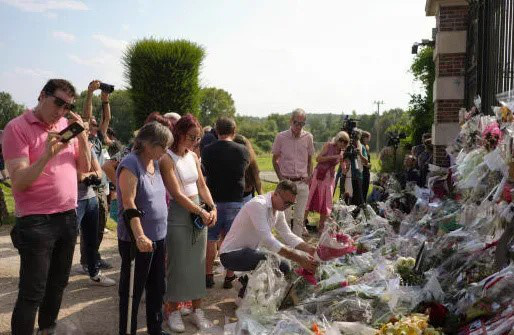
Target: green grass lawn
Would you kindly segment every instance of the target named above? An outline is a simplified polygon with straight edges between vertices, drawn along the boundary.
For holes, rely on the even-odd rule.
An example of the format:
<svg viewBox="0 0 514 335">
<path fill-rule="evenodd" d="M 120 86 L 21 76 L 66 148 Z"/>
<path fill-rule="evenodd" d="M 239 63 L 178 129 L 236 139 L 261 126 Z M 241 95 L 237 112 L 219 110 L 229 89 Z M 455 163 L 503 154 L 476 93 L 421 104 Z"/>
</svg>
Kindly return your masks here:
<svg viewBox="0 0 514 335">
<path fill-rule="evenodd" d="M 273 171 L 272 158 L 271 152 L 265 154 L 257 155 L 257 161 L 260 171 Z M 377 153 L 373 152 L 371 154 L 372 173 L 377 173 L 380 169 L 380 162 Z M 267 182 L 262 183 L 263 188 L 263 192 L 265 193 L 275 190 L 276 184 Z M 309 213 L 309 221 L 313 222 L 317 222 L 319 219 L 319 213 Z M 340 191 L 338 186 L 335 192 L 334 199 L 339 199 Z M 368 192 L 368 195 L 371 191 L 371 186 Z"/>
<path fill-rule="evenodd" d="M 265 153 L 257 156 L 257 162 L 260 171 L 273 171 L 272 158 L 272 154 L 270 153 Z M 377 173 L 380 169 L 380 161 L 379 161 L 377 153 L 373 152 L 371 152 L 371 157 L 372 171 Z M 315 164 L 315 161 L 312 162 Z"/>
<path fill-rule="evenodd" d="M 14 199 L 13 197 L 11 188 L 2 183 L 0 183 L 0 187 L 2 190 L 4 194 L 4 198 L 6 203 L 7 210 L 9 214 L 9 215 L 5 223 L 6 224 L 13 224 L 14 222 Z"/>
<path fill-rule="evenodd" d="M 6 224 L 14 224 L 14 218 L 15 220 L 14 211 L 14 199 L 13 197 L 11 188 L 2 183 L 0 183 L 0 187 L 4 193 L 4 197 L 9 215 L 7 221 L 3 223 Z M 114 221 L 109 217 L 107 222 L 106 225 L 107 229 L 114 231 L 116 230 L 116 222 Z"/>
<path fill-rule="evenodd" d="M 257 158 L 257 162 L 260 171 L 273 171 L 272 158 L 272 154 L 270 153 L 263 153 L 265 154 L 258 155 Z"/>
</svg>

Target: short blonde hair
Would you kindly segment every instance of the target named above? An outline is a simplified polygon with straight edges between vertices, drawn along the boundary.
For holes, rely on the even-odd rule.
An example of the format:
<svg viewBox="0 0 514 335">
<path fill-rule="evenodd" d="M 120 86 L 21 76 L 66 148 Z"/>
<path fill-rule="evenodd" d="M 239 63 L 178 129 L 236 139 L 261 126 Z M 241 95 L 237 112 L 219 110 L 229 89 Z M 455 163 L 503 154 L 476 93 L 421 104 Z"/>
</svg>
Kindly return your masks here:
<svg viewBox="0 0 514 335">
<path fill-rule="evenodd" d="M 337 133 L 333 139 L 333 142 L 336 143 L 340 141 L 344 141 L 347 143 L 348 143 L 350 142 L 350 138 L 347 132 L 343 131 L 341 131 Z"/>
</svg>

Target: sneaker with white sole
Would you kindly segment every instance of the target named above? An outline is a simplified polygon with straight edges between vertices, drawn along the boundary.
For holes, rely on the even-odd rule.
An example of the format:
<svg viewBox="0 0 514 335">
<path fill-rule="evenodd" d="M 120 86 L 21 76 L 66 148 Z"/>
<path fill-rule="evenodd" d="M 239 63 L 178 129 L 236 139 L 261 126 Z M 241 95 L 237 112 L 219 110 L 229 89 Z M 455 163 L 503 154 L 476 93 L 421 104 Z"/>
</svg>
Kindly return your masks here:
<svg viewBox="0 0 514 335">
<path fill-rule="evenodd" d="M 185 327 L 182 318 L 180 311 L 176 310 L 171 313 L 167 321 L 167 324 L 170 329 L 171 330 L 175 332 L 181 333 L 185 331 Z"/>
<path fill-rule="evenodd" d="M 200 330 L 205 330 L 210 328 L 214 326 L 213 325 L 212 322 L 207 319 L 204 314 L 203 310 L 197 308 L 193 313 L 192 318 L 193 322 L 197 327 Z"/>
<path fill-rule="evenodd" d="M 107 287 L 116 285 L 116 282 L 113 280 L 107 277 L 100 272 L 97 272 L 99 273 L 95 276 L 90 278 L 95 285 L 97 285 Z"/>
<path fill-rule="evenodd" d="M 191 314 L 192 313 L 192 309 L 187 307 L 184 307 L 180 309 L 180 312 L 182 316 L 187 316 Z"/>
</svg>

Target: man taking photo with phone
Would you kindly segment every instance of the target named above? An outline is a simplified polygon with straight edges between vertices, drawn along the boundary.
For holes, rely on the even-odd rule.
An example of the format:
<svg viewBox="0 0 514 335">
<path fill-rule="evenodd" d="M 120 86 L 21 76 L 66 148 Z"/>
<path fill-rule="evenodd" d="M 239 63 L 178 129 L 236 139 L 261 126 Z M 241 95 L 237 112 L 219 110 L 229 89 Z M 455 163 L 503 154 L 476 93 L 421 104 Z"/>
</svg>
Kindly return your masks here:
<svg viewBox="0 0 514 335">
<path fill-rule="evenodd" d="M 16 221 L 11 233 L 13 245 L 18 249 L 21 259 L 18 297 L 12 314 L 11 325 L 13 335 L 27 335 L 33 333 L 36 314 L 39 308 L 39 334 L 53 334 L 64 290 L 68 282 L 77 235 L 77 172 L 84 173 L 90 171 L 91 157 L 86 134 L 82 132 L 75 138 L 63 142 L 59 133 L 70 124 L 76 122 L 83 128 L 82 118 L 73 112 L 76 95 L 75 89 L 71 83 L 62 79 L 50 79 L 39 94 L 37 106 L 12 120 L 6 126 L 3 138 L 3 152 L 7 169 L 11 177 L 15 206 Z M 70 120 L 64 118 L 68 113 Z"/>
<path fill-rule="evenodd" d="M 107 132 L 111 118 L 111 113 L 109 101 L 109 96 L 110 92 L 102 90 L 100 95 L 102 104 L 102 115 L 100 125 L 97 122 L 93 114 L 93 93 L 97 90 L 101 89 L 102 83 L 98 80 L 92 80 L 88 86 L 86 100 L 84 104 L 84 117 L 89 125 L 89 140 L 92 145 L 92 149 L 101 167 L 106 162 L 106 151 L 102 145 L 110 146 L 114 144 L 107 135 Z M 99 251 L 100 244 L 102 243 L 104 232 L 109 214 L 109 209 L 107 201 L 107 197 L 109 194 L 109 184 L 106 176 L 102 174 L 101 183 L 94 188 L 98 202 L 98 220 L 96 256 L 98 260 L 98 267 L 101 269 L 108 269 L 113 268 L 111 264 L 101 258 Z M 81 242 L 80 246 L 81 256 L 80 262 L 85 274 L 90 273 L 87 265 L 85 244 L 83 240 L 83 235 L 81 235 Z M 104 84 L 103 86 L 111 87 L 113 86 Z"/>
</svg>

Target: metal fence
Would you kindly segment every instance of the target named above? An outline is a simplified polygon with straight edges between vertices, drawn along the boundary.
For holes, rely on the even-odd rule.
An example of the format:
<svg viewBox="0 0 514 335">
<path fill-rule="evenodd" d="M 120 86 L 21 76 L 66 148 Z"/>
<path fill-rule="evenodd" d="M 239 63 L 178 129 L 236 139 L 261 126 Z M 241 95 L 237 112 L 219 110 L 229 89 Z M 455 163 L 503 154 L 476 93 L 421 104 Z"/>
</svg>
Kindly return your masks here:
<svg viewBox="0 0 514 335">
<path fill-rule="evenodd" d="M 508 90 L 514 89 L 514 0 L 470 0 L 470 10 L 468 31 L 466 85 L 466 102 L 468 107 L 472 106 L 475 95 L 480 95 L 482 100 L 482 109 L 484 113 L 490 113 L 490 107 L 498 104 L 495 95 Z"/>
</svg>

